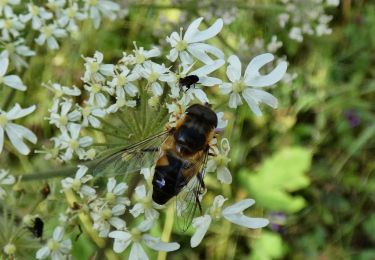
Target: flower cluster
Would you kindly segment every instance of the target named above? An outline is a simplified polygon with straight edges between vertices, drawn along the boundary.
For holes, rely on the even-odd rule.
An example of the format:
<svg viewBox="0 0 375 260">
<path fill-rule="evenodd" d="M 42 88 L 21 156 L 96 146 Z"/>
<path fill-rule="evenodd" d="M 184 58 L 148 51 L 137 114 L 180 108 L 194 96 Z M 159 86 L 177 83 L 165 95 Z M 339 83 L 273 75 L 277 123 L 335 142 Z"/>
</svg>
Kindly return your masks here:
<svg viewBox="0 0 375 260">
<path fill-rule="evenodd" d="M 79 24 L 85 20 L 92 20 L 95 28 L 98 28 L 103 18 L 107 18 L 113 20 L 122 15 L 118 4 L 108 0 L 102 0 L 92 1 L 88 0 L 82 1 L 50 0 L 43 5 L 38 5 L 31 2 L 26 5 L 21 4 L 22 3 L 18 0 L 0 2 L 0 84 L 21 91 L 26 91 L 27 89 L 19 76 L 8 72 L 14 68 L 19 72 L 28 65 L 27 58 L 37 53 L 31 49 L 34 43 L 26 41 L 27 35 L 31 31 L 38 33 L 35 43 L 39 45 L 46 45 L 49 50 L 59 49 L 59 44 L 57 39 L 70 36 L 75 38 L 79 33 L 80 29 Z M 26 116 L 35 110 L 35 105 L 25 109 L 21 109 L 17 103 L 9 112 L 0 110 L 0 153 L 2 152 L 4 141 L 4 132 L 6 133 L 12 144 L 21 154 L 28 154 L 30 150 L 23 141 L 24 138 L 33 143 L 37 141 L 36 136 L 28 129 L 22 126 L 13 124 L 9 121 Z M 88 145 L 87 140 L 77 140 L 77 127 L 73 127 L 65 132 L 64 141 L 71 141 L 71 146 L 64 143 L 55 145 L 66 146 L 70 146 L 71 150 L 81 151 L 74 141 L 81 142 L 78 146 Z M 64 88 L 60 89 L 55 84 L 56 95 L 76 95 L 76 89 L 68 90 Z M 62 114 L 60 118 L 52 118 L 56 124 L 64 125 L 64 120 L 66 115 Z M 86 120 L 93 124 L 97 123 L 90 117 L 86 117 Z M 70 150 L 66 153 L 65 158 L 69 159 L 72 156 Z M 68 105 L 66 104 L 60 113 L 67 112 Z M 55 111 L 60 108 L 55 107 L 54 116 L 58 116 Z M 70 116 L 69 120 L 76 116 L 77 120 L 77 114 Z M 91 113 L 97 115 L 97 110 Z"/>
<path fill-rule="evenodd" d="M 281 0 L 282 3 L 285 4 L 286 10 L 278 16 L 279 22 L 280 27 L 284 28 L 288 26 L 290 27 L 289 34 L 289 38 L 294 40 L 298 42 L 302 42 L 305 35 L 313 35 L 320 36 L 328 34 L 331 34 L 332 30 L 328 27 L 328 23 L 332 20 L 333 17 L 325 13 L 325 7 L 335 7 L 340 4 L 340 0 L 308 0 L 304 1 L 298 0 Z"/>
<path fill-rule="evenodd" d="M 287 69 L 287 64 L 284 60 L 273 64 L 274 56 L 270 53 L 255 56 L 248 64 L 243 74 L 240 60 L 235 54 L 226 58 L 223 51 L 207 42 L 218 34 L 223 26 L 223 19 L 218 19 L 204 31 L 199 29 L 203 18 L 198 18 L 184 31 L 174 32 L 165 39 L 170 46 L 167 51 L 156 47 L 146 49 L 134 43 L 134 48 L 130 53 L 126 53 L 115 63 L 107 63 L 103 54 L 97 51 L 92 56 L 84 57 L 84 72 L 81 78 L 82 86 L 64 86 L 58 83 L 49 82 L 44 86 L 52 92 L 53 98 L 48 119 L 49 123 L 59 129 L 59 134 L 51 139 L 54 147 L 45 151 L 47 158 L 57 157 L 64 161 L 69 161 L 77 157 L 81 160 L 90 160 L 96 156 L 94 132 L 105 133 L 115 126 L 116 122 L 125 121 L 124 125 L 139 118 L 132 118 L 132 113 L 141 107 L 147 105 L 155 110 L 167 109 L 169 113 L 167 128 L 173 127 L 177 120 L 183 116 L 186 108 L 195 103 L 211 103 L 210 94 L 228 95 L 228 108 L 236 108 L 242 105 L 243 99 L 256 116 L 261 116 L 260 105 L 264 103 L 274 109 L 277 105 L 277 98 L 264 90 L 282 79 Z M 95 178 L 89 174 L 87 166 L 80 165 L 74 178 L 69 177 L 61 181 L 63 192 L 75 194 L 77 211 L 68 210 L 70 219 L 79 213 L 85 213 L 93 221 L 93 229 L 97 231 L 99 237 L 114 239 L 113 250 L 119 254 L 131 245 L 130 259 L 148 259 L 142 245 L 161 251 L 174 251 L 180 247 L 178 243 L 167 243 L 148 234 L 154 225 L 164 207 L 155 203 L 152 198 L 152 189 L 153 169 L 145 168 L 140 171 L 144 178 L 128 195 L 128 184 L 109 177 L 105 191 L 92 184 Z M 221 210 L 225 199 L 219 195 L 204 216 L 193 221 L 193 226 L 200 229 L 192 238 L 192 246 L 199 244 L 208 228 L 207 222 L 223 217 L 233 223 L 250 228 L 258 228 L 267 225 L 268 221 L 264 219 L 254 219 L 244 216 L 242 211 L 253 204 L 254 200 L 245 200 Z M 221 139 L 221 146 L 217 147 L 217 138 L 212 138 L 210 154 L 216 155 L 208 161 L 208 171 L 217 172 L 217 177 L 220 182 L 227 184 L 231 183 L 232 177 L 228 168 L 230 145 L 227 139 Z M 221 132 L 228 124 L 223 112 L 217 111 L 218 123 L 216 132 Z M 180 81 L 190 75 L 195 75 L 198 79 L 194 86 L 181 85 Z M 220 77 L 219 70 L 226 65 L 227 80 Z M 128 223 L 123 219 L 126 213 L 135 220 Z M 187 208 L 180 204 L 178 212 L 182 216 Z M 39 255 L 47 255 L 54 250 L 48 247 L 50 251 L 44 249 Z M 259 72 L 267 64 L 268 74 Z M 61 239 L 54 238 L 54 245 L 58 244 Z M 205 225 L 199 222 L 203 218 Z"/>
</svg>

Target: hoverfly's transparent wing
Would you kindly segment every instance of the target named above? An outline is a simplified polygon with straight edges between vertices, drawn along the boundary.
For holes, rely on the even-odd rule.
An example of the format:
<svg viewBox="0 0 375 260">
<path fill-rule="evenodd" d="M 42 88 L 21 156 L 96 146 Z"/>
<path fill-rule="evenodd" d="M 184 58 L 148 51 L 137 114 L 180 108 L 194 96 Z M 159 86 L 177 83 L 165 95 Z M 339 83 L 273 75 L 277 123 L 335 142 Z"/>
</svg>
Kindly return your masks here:
<svg viewBox="0 0 375 260">
<path fill-rule="evenodd" d="M 199 173 L 192 175 L 190 179 L 186 180 L 188 183 L 180 192 L 176 197 L 176 219 L 177 227 L 180 231 L 184 232 L 190 227 L 191 223 L 197 212 L 197 207 L 202 215 L 202 208 L 200 203 L 203 195 L 205 191 L 205 187 L 203 179 L 206 172 L 207 163 L 208 159 L 208 151 L 201 157 L 203 158 L 191 167 L 195 167 Z"/>
<path fill-rule="evenodd" d="M 157 159 L 160 149 L 161 144 L 164 142 L 169 135 L 169 131 L 163 131 L 163 132 L 156 134 L 145 139 L 139 142 L 123 148 L 121 148 L 115 152 L 107 156 L 102 159 L 94 166 L 93 173 L 94 176 L 103 176 L 124 175 L 124 179 L 129 173 L 138 171 L 144 168 L 150 167 L 154 165 Z"/>
</svg>

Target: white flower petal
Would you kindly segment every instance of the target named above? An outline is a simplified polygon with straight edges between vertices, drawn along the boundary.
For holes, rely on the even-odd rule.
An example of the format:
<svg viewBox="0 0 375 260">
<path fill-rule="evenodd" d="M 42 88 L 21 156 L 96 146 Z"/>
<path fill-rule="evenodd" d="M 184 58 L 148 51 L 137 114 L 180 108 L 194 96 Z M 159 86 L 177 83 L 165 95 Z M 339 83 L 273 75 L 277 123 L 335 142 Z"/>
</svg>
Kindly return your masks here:
<svg viewBox="0 0 375 260">
<path fill-rule="evenodd" d="M 183 39 L 188 42 L 190 42 L 190 41 L 194 35 L 195 34 L 198 32 L 198 28 L 203 19 L 203 17 L 200 17 L 192 22 L 188 27 L 184 35 Z"/>
<path fill-rule="evenodd" d="M 108 179 L 107 186 L 107 192 L 112 192 L 116 184 L 116 182 L 115 178 L 112 177 Z"/>
<path fill-rule="evenodd" d="M 239 59 L 236 55 L 231 55 L 228 59 L 229 66 L 227 68 L 227 75 L 230 81 L 233 82 L 240 80 L 241 76 L 241 63 Z"/>
<path fill-rule="evenodd" d="M 36 258 L 39 259 L 43 259 L 47 258 L 50 254 L 51 252 L 49 248 L 47 247 L 49 246 L 45 246 L 41 248 L 36 252 Z"/>
<path fill-rule="evenodd" d="M 255 204 L 255 200 L 251 199 L 245 199 L 225 208 L 222 213 L 225 214 L 232 214 L 239 213 L 250 207 L 254 204 Z"/>
<path fill-rule="evenodd" d="M 247 228 L 253 228 L 251 229 L 261 228 L 266 226 L 270 223 L 269 222 L 267 219 L 261 218 L 253 218 L 245 216 L 242 214 L 230 214 L 224 215 L 223 213 L 224 218 L 233 223 Z"/>
<path fill-rule="evenodd" d="M 226 167 L 219 167 L 217 171 L 217 177 L 220 182 L 226 184 L 230 184 L 232 181 L 232 176 L 228 168 Z"/>
<path fill-rule="evenodd" d="M 20 104 L 16 104 L 7 114 L 7 116 L 8 120 L 12 120 L 20 118 L 25 116 L 33 112 L 36 108 L 35 104 L 27 108 L 23 109 L 18 105 Z"/>
<path fill-rule="evenodd" d="M 191 43 L 195 42 L 199 42 L 204 41 L 213 37 L 217 35 L 221 30 L 223 26 L 223 21 L 220 17 L 219 19 L 217 19 L 213 25 L 205 30 L 196 32 L 197 33 L 193 34 L 189 41 Z M 186 33 L 185 35 L 184 39 L 186 37 Z"/>
<path fill-rule="evenodd" d="M 10 76 L 5 76 L 3 79 L 4 84 L 8 86 L 21 91 L 25 91 L 27 88 L 22 82 L 22 81 L 19 76 L 15 75 L 8 75 Z"/>
<path fill-rule="evenodd" d="M 7 71 L 8 65 L 9 65 L 9 61 L 8 57 L 1 57 L 0 62 L 0 77 L 3 76 L 4 76 Z"/>
<path fill-rule="evenodd" d="M 180 246 L 179 244 L 175 242 L 171 243 L 164 242 L 159 239 L 147 234 L 146 234 L 142 236 L 142 238 L 143 242 L 149 247 L 155 250 L 159 251 L 163 251 L 168 252 L 177 250 L 181 247 Z"/>
<path fill-rule="evenodd" d="M 287 69 L 287 62 L 283 61 L 278 64 L 269 74 L 265 75 L 261 75 L 259 71 L 264 65 L 270 62 L 275 58 L 271 53 L 266 53 L 255 57 L 248 65 L 246 69 L 244 77 L 244 81 L 248 86 L 259 87 L 271 86 L 282 79 Z"/>
<path fill-rule="evenodd" d="M 133 243 L 129 256 L 129 259 L 134 260 L 147 260 L 149 259 L 147 255 L 142 247 L 139 243 Z"/>
<path fill-rule="evenodd" d="M 56 227 L 53 233 L 53 239 L 56 241 L 61 241 L 63 239 L 64 231 L 62 227 L 58 226 L 59 227 Z"/>
<path fill-rule="evenodd" d="M 192 225 L 196 230 L 192 237 L 190 241 L 191 247 L 195 247 L 199 245 L 200 244 L 208 229 L 212 221 L 211 216 L 207 215 L 206 215 L 193 219 Z"/>
</svg>

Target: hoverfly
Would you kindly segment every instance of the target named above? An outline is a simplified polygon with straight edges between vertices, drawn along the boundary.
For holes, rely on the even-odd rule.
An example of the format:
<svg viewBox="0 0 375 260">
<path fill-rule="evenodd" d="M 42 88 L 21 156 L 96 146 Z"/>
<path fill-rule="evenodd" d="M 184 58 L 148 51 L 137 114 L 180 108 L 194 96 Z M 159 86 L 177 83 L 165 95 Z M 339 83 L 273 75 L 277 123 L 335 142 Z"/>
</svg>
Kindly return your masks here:
<svg viewBox="0 0 375 260">
<path fill-rule="evenodd" d="M 43 233 L 44 225 L 44 223 L 41 218 L 37 217 L 36 217 L 33 222 L 33 226 L 29 227 L 28 228 L 31 233 L 37 238 L 38 238 L 42 237 Z"/>
<path fill-rule="evenodd" d="M 179 84 L 180 88 L 186 87 L 186 91 L 193 85 L 199 81 L 199 77 L 195 75 L 189 75 L 187 76 L 179 79 Z"/>
<path fill-rule="evenodd" d="M 166 204 L 172 197 L 177 196 L 177 203 L 184 204 L 184 212 L 179 221 L 183 223 L 179 226 L 184 231 L 189 227 L 196 211 L 197 205 L 202 212 L 199 197 L 205 189 L 205 185 L 203 180 L 209 155 L 215 155 L 210 152 L 210 144 L 212 139 L 215 138 L 215 131 L 218 121 L 216 113 L 207 105 L 194 104 L 187 108 L 184 116 L 177 120 L 175 127 L 149 137 L 139 142 L 124 148 L 101 160 L 94 169 L 93 174 L 97 176 L 105 174 L 126 175 L 131 172 L 135 172 L 147 167 L 155 166 L 155 170 L 152 182 L 153 188 L 152 198 L 155 203 L 162 205 Z"/>
</svg>

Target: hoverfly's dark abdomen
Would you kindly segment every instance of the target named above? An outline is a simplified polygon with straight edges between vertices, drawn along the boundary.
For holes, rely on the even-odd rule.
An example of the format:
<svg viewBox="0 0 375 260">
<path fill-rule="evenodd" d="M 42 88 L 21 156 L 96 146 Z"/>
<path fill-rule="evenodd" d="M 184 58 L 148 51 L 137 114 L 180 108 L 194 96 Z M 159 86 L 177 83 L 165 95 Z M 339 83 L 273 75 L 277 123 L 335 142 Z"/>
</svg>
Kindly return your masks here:
<svg viewBox="0 0 375 260">
<path fill-rule="evenodd" d="M 169 164 L 164 166 L 156 166 L 154 175 L 152 183 L 153 185 L 153 192 L 152 197 L 153 201 L 161 205 L 163 205 L 174 196 L 176 196 L 180 191 L 186 184 L 184 176 L 182 175 L 183 161 L 169 153 L 166 154 Z"/>
</svg>

